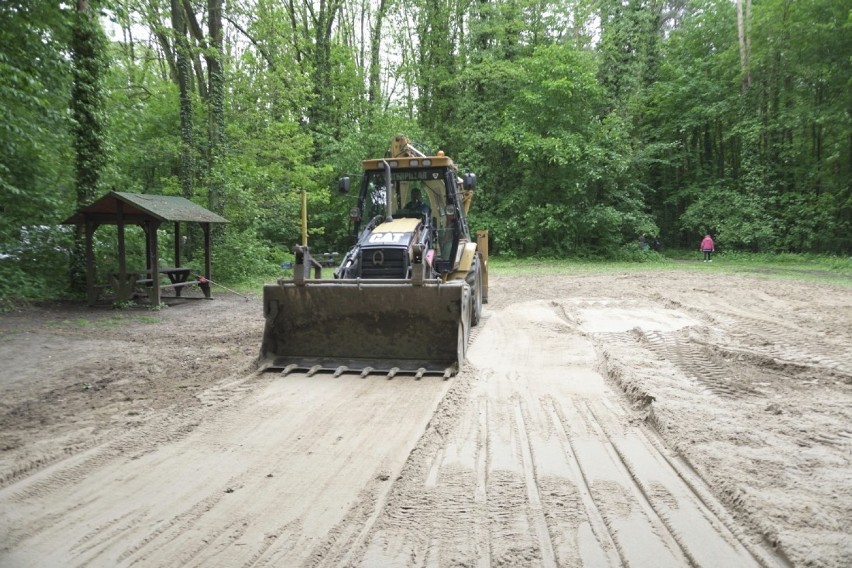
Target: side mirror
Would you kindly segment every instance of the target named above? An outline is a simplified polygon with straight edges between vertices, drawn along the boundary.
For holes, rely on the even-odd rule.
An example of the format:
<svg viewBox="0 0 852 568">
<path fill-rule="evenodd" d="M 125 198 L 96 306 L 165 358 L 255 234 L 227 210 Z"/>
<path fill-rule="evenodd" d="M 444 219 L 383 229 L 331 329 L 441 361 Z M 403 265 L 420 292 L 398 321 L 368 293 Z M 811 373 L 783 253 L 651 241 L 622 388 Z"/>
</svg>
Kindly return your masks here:
<svg viewBox="0 0 852 568">
<path fill-rule="evenodd" d="M 338 188 L 339 193 L 343 194 L 347 194 L 349 192 L 350 184 L 350 179 L 347 175 L 339 179 Z"/>
<path fill-rule="evenodd" d="M 463 186 L 465 190 L 471 190 L 475 189 L 477 180 L 476 174 L 472 173 L 464 174 L 463 181 Z"/>
</svg>

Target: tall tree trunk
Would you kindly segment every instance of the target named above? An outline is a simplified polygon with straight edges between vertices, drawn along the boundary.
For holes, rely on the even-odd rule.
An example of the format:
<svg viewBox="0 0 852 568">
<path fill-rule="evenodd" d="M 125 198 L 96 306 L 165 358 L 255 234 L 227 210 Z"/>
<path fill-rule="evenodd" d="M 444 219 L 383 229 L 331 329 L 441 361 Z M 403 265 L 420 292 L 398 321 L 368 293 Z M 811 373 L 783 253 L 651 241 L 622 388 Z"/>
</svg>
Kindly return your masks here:
<svg viewBox="0 0 852 568">
<path fill-rule="evenodd" d="M 423 9 L 418 26 L 420 58 L 418 76 L 418 120 L 423 127 L 434 132 L 438 139 L 447 139 L 447 126 L 451 123 L 451 101 L 455 100 L 455 94 L 450 84 L 455 73 L 456 59 L 450 25 L 451 16 L 444 3 L 439 0 L 426 0 L 423 4 Z"/>
<path fill-rule="evenodd" d="M 210 209 L 220 215 L 224 213 L 224 204 L 223 186 L 217 166 L 221 161 L 224 148 L 224 67 L 222 62 L 223 54 L 222 0 L 208 0 L 208 20 L 210 44 L 207 50 L 208 84 L 209 99 L 208 126 L 209 148 L 208 158 L 209 182 L 208 204 Z"/>
<path fill-rule="evenodd" d="M 740 57 L 742 78 L 742 86 L 743 92 L 747 91 L 751 86 L 750 55 L 751 47 L 750 32 L 751 0 L 737 0 L 737 13 L 738 35 Z M 745 12 L 743 5 L 744 1 L 746 3 Z"/>
<path fill-rule="evenodd" d="M 329 132 L 329 127 L 333 127 L 333 111 L 334 99 L 331 81 L 331 63 L 332 33 L 334 29 L 334 23 L 343 4 L 343 0 L 319 0 L 319 10 L 315 12 L 309 2 L 307 6 L 311 14 L 314 35 L 313 72 L 312 80 L 315 97 L 310 116 L 313 128 L 318 131 Z"/>
<path fill-rule="evenodd" d="M 89 205 L 97 196 L 101 173 L 106 158 L 103 141 L 103 126 L 104 100 L 102 86 L 102 76 L 106 70 L 105 41 L 95 9 L 90 6 L 89 0 L 77 0 L 71 43 L 71 55 L 73 66 L 73 78 L 71 104 L 74 121 L 75 170 L 76 186 L 76 203 L 78 208 Z M 83 229 L 81 225 L 75 236 L 74 254 L 71 260 L 70 275 L 72 291 L 79 293 L 86 289 L 85 245 Z"/>
<path fill-rule="evenodd" d="M 184 15 L 188 33 L 202 51 L 206 51 L 208 47 L 202 30 L 196 18 L 191 2 L 188 0 L 183 0 Z M 192 61 L 193 67 L 195 74 L 198 94 L 202 100 L 207 100 L 208 96 L 208 85 L 204 73 L 204 69 L 201 64 L 201 58 L 197 52 L 193 54 Z M 219 8 L 219 26 L 221 30 L 221 2 Z M 209 57 L 205 57 L 209 62 Z"/>
<path fill-rule="evenodd" d="M 376 20 L 371 33 L 370 54 L 369 85 L 368 99 L 371 107 L 370 112 L 372 113 L 380 98 L 380 61 L 382 29 L 387 4 L 387 0 L 380 0 L 376 15 Z"/>
<path fill-rule="evenodd" d="M 193 107 L 190 90 L 192 78 L 192 66 L 191 57 L 187 35 L 187 25 L 184 10 L 180 0 L 171 0 L 171 9 L 172 25 L 175 38 L 174 43 L 176 54 L 176 66 L 180 100 L 180 130 L 182 146 L 182 154 L 179 174 L 182 196 L 190 200 L 194 194 L 194 154 Z"/>
<path fill-rule="evenodd" d="M 195 157 L 195 145 L 193 125 L 194 110 L 191 95 L 193 80 L 193 66 L 187 34 L 187 18 L 185 10 L 180 0 L 171 0 L 171 16 L 174 40 L 176 78 L 179 89 L 179 101 L 181 152 L 181 158 L 178 173 L 182 196 L 190 200 L 194 197 Z M 193 260 L 198 236 L 198 231 L 193 223 L 187 229 L 187 241 L 184 247 L 185 255 L 187 260 Z"/>
</svg>

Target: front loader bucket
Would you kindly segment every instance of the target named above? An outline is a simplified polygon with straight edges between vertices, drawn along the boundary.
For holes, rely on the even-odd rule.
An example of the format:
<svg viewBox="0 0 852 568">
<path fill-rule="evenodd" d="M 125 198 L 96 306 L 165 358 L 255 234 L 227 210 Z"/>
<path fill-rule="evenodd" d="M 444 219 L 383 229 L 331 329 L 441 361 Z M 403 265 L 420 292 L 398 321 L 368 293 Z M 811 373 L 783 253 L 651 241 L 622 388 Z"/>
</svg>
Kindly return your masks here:
<svg viewBox="0 0 852 568">
<path fill-rule="evenodd" d="M 393 280 L 306 280 L 302 285 L 288 279 L 264 287 L 265 330 L 261 350 L 261 365 L 271 370 L 318 372 L 357 372 L 363 374 L 380 373 L 392 376 L 398 373 L 414 374 L 419 377 L 425 374 L 454 375 L 462 365 L 469 332 L 470 288 L 465 282 L 427 282 L 421 285 Z"/>
</svg>

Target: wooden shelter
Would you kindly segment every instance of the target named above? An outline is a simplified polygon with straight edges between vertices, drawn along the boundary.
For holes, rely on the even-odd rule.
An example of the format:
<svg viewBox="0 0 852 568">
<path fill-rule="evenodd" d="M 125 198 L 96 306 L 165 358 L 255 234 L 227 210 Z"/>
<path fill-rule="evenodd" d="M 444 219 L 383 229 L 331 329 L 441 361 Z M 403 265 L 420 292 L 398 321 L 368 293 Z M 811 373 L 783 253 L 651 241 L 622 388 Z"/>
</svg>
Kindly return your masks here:
<svg viewBox="0 0 852 568">
<path fill-rule="evenodd" d="M 94 261 L 93 238 L 95 232 L 100 225 L 108 224 L 117 225 L 119 272 L 112 277 L 118 300 L 127 300 L 132 296 L 133 290 L 139 284 L 146 285 L 152 305 L 160 305 L 162 288 L 173 287 L 177 296 L 185 285 L 198 284 L 207 298 L 211 297 L 209 285 L 211 274 L 211 250 L 210 227 L 212 223 L 228 223 L 226 219 L 182 197 L 130 193 L 113 191 L 87 206 L 82 208 L 62 223 L 85 226 L 85 245 L 88 303 L 93 306 L 96 301 L 98 294 Z M 204 237 L 204 279 L 190 280 L 191 270 L 181 266 L 181 223 L 200 223 Z M 126 263 L 125 228 L 129 223 L 141 226 L 146 236 L 146 266 L 144 271 L 128 270 Z M 160 268 L 157 231 L 164 223 L 174 223 L 174 268 Z M 170 283 L 161 285 L 160 275 L 168 276 Z"/>
</svg>

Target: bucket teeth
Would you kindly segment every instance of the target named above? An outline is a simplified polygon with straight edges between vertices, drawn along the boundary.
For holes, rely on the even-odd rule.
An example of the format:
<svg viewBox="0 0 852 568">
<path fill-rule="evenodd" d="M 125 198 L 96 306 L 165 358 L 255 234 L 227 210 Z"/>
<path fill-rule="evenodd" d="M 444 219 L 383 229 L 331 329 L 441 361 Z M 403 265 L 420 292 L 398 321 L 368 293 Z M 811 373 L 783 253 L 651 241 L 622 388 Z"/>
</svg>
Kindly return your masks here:
<svg viewBox="0 0 852 568">
<path fill-rule="evenodd" d="M 453 376 L 458 372 L 458 367 L 453 364 L 434 364 L 426 360 L 417 360 L 413 361 L 395 360 L 367 361 L 356 359 L 325 361 L 319 358 L 300 358 L 302 359 L 278 360 L 272 361 L 266 368 L 283 376 L 297 374 L 309 377 L 320 375 L 337 378 L 345 374 L 358 375 L 362 378 L 366 378 L 372 375 L 384 375 L 388 380 L 403 376 L 413 377 L 416 381 L 428 376 L 440 376 L 442 373 L 445 380 Z"/>
<path fill-rule="evenodd" d="M 306 376 L 310 377 L 317 373 L 323 367 L 320 365 L 314 365 L 307 371 Z"/>
</svg>

